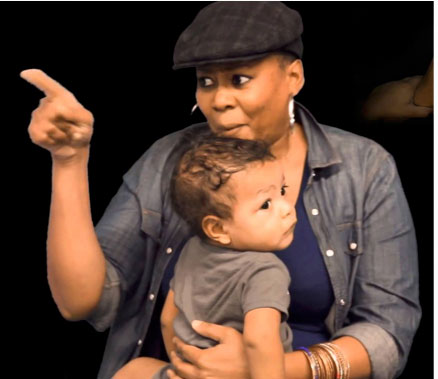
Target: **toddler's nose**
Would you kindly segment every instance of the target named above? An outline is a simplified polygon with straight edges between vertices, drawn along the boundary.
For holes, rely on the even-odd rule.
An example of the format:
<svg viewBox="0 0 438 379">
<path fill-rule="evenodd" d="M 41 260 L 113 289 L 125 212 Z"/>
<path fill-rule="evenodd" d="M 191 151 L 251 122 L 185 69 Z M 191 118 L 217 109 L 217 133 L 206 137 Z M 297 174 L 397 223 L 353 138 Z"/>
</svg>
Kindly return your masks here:
<svg viewBox="0 0 438 379">
<path fill-rule="evenodd" d="M 296 218 L 295 213 L 295 208 L 290 202 L 285 199 L 283 199 L 282 210 L 282 217 L 290 217 L 293 213 L 294 218 Z"/>
</svg>

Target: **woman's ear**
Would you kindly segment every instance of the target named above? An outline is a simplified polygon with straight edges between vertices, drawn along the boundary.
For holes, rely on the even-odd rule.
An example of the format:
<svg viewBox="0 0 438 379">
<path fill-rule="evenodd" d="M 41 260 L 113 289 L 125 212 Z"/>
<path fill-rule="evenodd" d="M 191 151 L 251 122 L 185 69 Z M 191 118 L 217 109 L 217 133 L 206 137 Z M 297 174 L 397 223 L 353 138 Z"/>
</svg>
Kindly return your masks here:
<svg viewBox="0 0 438 379">
<path fill-rule="evenodd" d="M 212 215 L 208 215 L 203 218 L 202 223 L 202 228 L 207 237 L 212 240 L 222 245 L 228 245 L 232 242 L 230 236 L 224 227 L 224 223 L 222 219 L 216 216 Z"/>
<path fill-rule="evenodd" d="M 305 82 L 303 65 L 301 59 L 296 59 L 286 66 L 286 72 L 288 76 L 289 80 L 289 89 L 293 97 L 299 93 L 303 87 Z"/>
</svg>

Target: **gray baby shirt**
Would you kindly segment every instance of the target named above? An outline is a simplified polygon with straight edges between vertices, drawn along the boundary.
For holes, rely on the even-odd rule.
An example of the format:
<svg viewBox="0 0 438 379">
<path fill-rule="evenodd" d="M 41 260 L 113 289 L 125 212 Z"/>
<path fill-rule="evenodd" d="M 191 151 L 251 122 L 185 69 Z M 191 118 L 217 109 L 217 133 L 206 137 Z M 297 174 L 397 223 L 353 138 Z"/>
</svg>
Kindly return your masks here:
<svg viewBox="0 0 438 379">
<path fill-rule="evenodd" d="M 187 343 L 202 348 L 214 346 L 217 342 L 196 333 L 191 326 L 192 320 L 199 320 L 231 327 L 243 333 L 244 316 L 247 312 L 257 308 L 274 308 L 280 311 L 282 320 L 280 328 L 281 338 L 286 353 L 292 350 L 292 331 L 287 323 L 290 298 L 288 290 L 290 282 L 289 271 L 281 260 L 273 254 L 268 252 L 236 251 L 215 246 L 203 241 L 198 237 L 192 237 L 184 247 L 175 268 L 175 273 L 169 285 L 175 294 L 174 300 L 179 312 L 173 323 L 175 335 Z"/>
</svg>

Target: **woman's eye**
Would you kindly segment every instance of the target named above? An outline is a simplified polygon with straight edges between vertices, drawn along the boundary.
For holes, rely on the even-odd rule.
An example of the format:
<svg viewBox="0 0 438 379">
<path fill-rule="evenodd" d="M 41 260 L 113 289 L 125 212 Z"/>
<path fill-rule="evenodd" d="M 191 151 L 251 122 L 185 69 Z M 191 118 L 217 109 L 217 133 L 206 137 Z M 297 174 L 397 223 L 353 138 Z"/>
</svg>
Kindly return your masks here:
<svg viewBox="0 0 438 379">
<path fill-rule="evenodd" d="M 207 77 L 200 77 L 199 79 L 198 77 L 198 82 L 199 86 L 204 88 L 207 87 L 211 86 L 213 83 L 212 79 L 211 79 Z"/>
<path fill-rule="evenodd" d="M 281 187 L 281 196 L 284 196 L 286 193 L 286 188 L 289 188 L 287 187 L 289 186 L 285 185 Z"/>
<path fill-rule="evenodd" d="M 262 204 L 261 209 L 269 209 L 271 202 L 271 200 L 268 200 L 266 201 Z"/>
<path fill-rule="evenodd" d="M 248 82 L 250 79 L 249 77 L 241 75 L 233 75 L 232 80 L 233 85 L 235 85 L 239 86 L 244 84 Z"/>
</svg>

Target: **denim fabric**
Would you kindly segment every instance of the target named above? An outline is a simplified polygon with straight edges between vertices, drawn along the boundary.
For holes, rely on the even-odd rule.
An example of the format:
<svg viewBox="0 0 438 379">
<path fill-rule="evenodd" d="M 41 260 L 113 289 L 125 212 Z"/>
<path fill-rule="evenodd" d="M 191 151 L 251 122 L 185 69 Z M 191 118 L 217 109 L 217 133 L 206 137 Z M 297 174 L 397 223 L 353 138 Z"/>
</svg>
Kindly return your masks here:
<svg viewBox="0 0 438 379">
<path fill-rule="evenodd" d="M 393 158 L 381 147 L 372 141 L 345 131 L 317 123 L 308 110 L 296 103 L 296 118 L 303 126 L 308 142 L 308 162 L 311 172 L 304 194 L 304 202 L 309 219 L 323 255 L 335 296 L 335 301 L 326 322 L 333 338 L 345 335 L 357 338 L 370 354 L 373 378 L 379 379 L 392 378 L 400 374 L 405 364 L 421 315 L 418 296 L 418 265 L 415 233 L 410 213 Z M 111 327 L 98 379 L 108 379 L 125 363 L 138 355 L 148 328 L 164 271 L 172 255 L 189 236 L 188 226 L 172 211 L 169 196 L 170 175 L 178 155 L 176 146 L 184 131 L 178 131 L 159 140 L 137 161 L 124 177 L 123 185 L 112 200 L 96 228 L 98 238 L 107 260 L 107 281 L 98 307 L 88 321 L 99 330 Z M 189 128 L 206 128 L 207 124 L 197 124 Z"/>
</svg>

